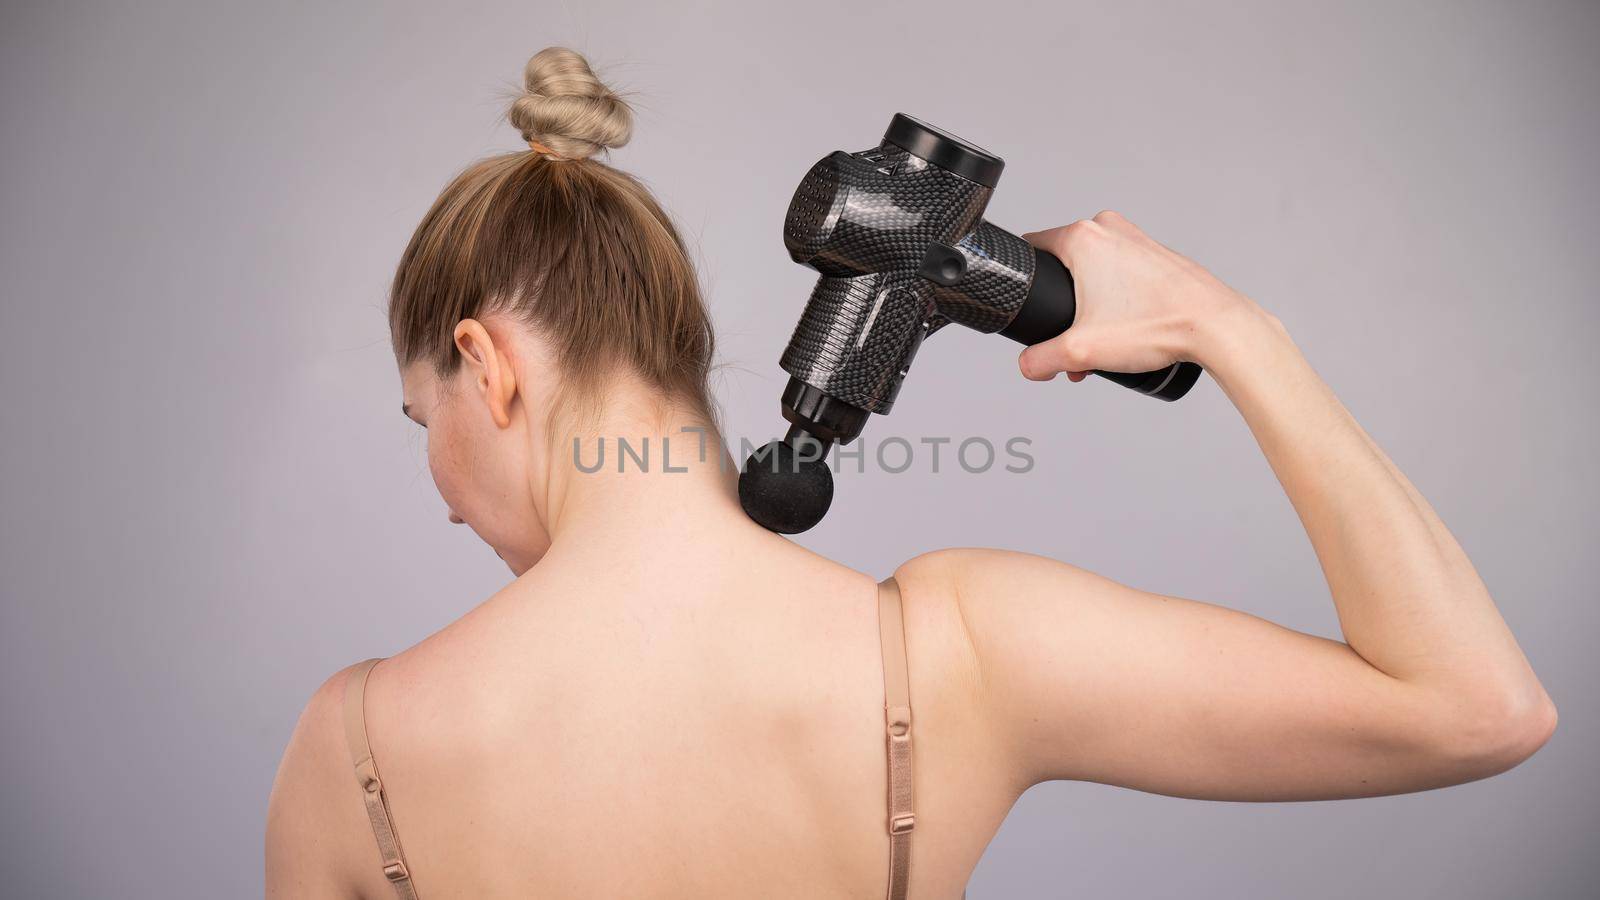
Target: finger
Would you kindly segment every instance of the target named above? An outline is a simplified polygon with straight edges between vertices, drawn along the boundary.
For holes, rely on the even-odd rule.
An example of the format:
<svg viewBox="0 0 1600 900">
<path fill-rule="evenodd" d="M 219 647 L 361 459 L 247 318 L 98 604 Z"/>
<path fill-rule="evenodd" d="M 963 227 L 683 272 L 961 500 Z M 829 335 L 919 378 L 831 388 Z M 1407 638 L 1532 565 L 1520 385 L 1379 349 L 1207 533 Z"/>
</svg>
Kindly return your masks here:
<svg viewBox="0 0 1600 900">
<path fill-rule="evenodd" d="M 1083 332 L 1069 330 L 1054 338 L 1028 347 L 1019 355 L 1019 367 L 1023 375 L 1030 380 L 1047 380 L 1062 372 L 1080 372 L 1095 368 L 1087 359 L 1088 345 Z"/>
<path fill-rule="evenodd" d="M 1045 381 L 1054 378 L 1062 369 L 1054 364 L 1042 350 L 1036 352 L 1034 347 L 1029 347 L 1020 354 L 1018 360 L 1019 369 L 1024 378 L 1034 381 Z"/>
<path fill-rule="evenodd" d="M 1078 372 L 1069 372 L 1068 375 L 1069 380 L 1074 383 L 1080 382 L 1087 378 L 1090 373 L 1091 372 L 1082 371 Z"/>
<path fill-rule="evenodd" d="M 1088 219 L 1082 219 L 1060 227 L 1024 234 L 1023 238 L 1036 247 L 1051 253 L 1070 269 L 1075 268 L 1075 262 L 1090 242 L 1105 238 L 1107 232 L 1100 224 Z"/>
</svg>

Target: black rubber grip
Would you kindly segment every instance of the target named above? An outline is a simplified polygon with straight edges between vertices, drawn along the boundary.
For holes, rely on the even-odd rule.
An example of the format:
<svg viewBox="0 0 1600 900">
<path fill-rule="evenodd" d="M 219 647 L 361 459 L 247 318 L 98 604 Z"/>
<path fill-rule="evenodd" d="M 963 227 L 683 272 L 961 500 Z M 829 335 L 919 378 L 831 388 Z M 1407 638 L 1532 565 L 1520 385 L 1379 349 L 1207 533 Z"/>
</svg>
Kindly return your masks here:
<svg viewBox="0 0 1600 900">
<path fill-rule="evenodd" d="M 1057 257 L 1046 251 L 1035 248 L 1035 271 L 1026 300 L 1012 321 L 998 333 L 1022 344 L 1032 345 L 1054 338 L 1069 329 L 1075 320 L 1076 310 L 1074 282 L 1070 273 Z M 1119 373 L 1096 370 L 1095 374 L 1146 395 L 1169 401 L 1180 399 L 1194 386 L 1202 370 L 1199 365 L 1185 360 L 1161 370 L 1142 373 Z"/>
</svg>

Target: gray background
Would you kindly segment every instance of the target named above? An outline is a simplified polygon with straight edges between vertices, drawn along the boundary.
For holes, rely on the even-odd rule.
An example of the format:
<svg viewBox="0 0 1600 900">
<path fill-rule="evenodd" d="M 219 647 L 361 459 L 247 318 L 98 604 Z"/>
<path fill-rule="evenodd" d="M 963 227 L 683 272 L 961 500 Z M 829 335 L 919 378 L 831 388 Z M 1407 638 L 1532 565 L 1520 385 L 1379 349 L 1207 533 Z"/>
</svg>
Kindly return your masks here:
<svg viewBox="0 0 1600 900">
<path fill-rule="evenodd" d="M 998 151 L 1009 163 L 990 217 L 1021 232 L 1116 208 L 1276 312 L 1350 408 L 1428 496 L 1477 563 L 1563 714 L 1547 749 L 1508 775 L 1439 792 L 1369 801 L 1272 805 L 1189 802 L 1076 783 L 1042 784 L 1023 797 L 974 874 L 972 897 L 1593 897 L 1600 812 L 1596 633 L 1596 284 L 1600 282 L 1600 6 L 1590 3 L 1112 5 L 572 2 L 8 5 L 0 16 L 0 285 L 3 289 L 0 415 L 0 627 L 0 892 L 17 897 L 232 897 L 259 893 L 264 806 L 276 763 L 303 701 L 337 667 L 412 644 L 491 593 L 509 576 L 467 529 L 450 527 L 429 479 L 418 430 L 402 418 L 382 310 L 386 282 L 411 229 L 446 178 L 476 157 L 518 145 L 499 113 L 525 58 L 548 43 L 572 43 L 637 98 L 638 135 L 614 160 L 647 180 L 678 218 L 703 267 L 726 364 L 716 384 L 732 436 L 764 441 L 779 427 L 777 359 L 813 277 L 784 256 L 778 223 L 799 175 L 828 150 L 870 147 L 897 109 L 924 117 Z M 925 348 L 895 411 L 867 436 L 1031 437 L 1037 466 L 1028 476 L 943 470 L 841 475 L 834 513 L 802 543 L 875 575 L 928 548 L 986 544 L 1047 553 L 1144 588 L 1224 602 L 1324 636 L 1339 633 L 1312 550 L 1246 429 L 1212 382 L 1170 407 L 1109 386 L 1024 383 L 1009 342 L 950 329 Z"/>
</svg>

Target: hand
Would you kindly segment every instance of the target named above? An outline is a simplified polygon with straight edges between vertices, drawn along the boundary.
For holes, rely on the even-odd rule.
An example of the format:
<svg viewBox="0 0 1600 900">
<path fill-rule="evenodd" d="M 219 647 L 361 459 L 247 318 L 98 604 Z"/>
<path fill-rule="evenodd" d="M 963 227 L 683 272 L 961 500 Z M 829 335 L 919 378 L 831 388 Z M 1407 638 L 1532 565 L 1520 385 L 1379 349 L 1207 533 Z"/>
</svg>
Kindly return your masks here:
<svg viewBox="0 0 1600 900">
<path fill-rule="evenodd" d="M 1196 263 L 1153 240 L 1120 214 L 1105 210 L 1096 216 L 1054 229 L 1022 235 L 1028 242 L 1057 256 L 1070 271 L 1075 282 L 1077 313 L 1073 326 L 1059 336 L 1024 349 L 1018 361 L 1024 376 L 1032 380 L 1049 380 L 1064 370 L 1075 383 L 1094 370 L 1133 373 L 1160 370 L 1182 359 L 1206 365 L 1205 351 L 1214 331 L 1243 314 L 1266 317 L 1252 301 L 1227 286 Z"/>
</svg>

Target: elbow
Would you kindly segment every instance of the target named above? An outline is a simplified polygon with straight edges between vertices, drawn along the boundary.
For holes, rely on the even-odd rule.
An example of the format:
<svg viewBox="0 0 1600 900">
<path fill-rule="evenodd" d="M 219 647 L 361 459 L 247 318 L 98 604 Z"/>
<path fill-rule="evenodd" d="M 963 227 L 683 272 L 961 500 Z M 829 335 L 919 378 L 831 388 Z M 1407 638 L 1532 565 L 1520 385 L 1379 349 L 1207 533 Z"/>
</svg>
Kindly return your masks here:
<svg viewBox="0 0 1600 900">
<path fill-rule="evenodd" d="M 1459 717 L 1444 738 L 1446 755 L 1468 780 L 1488 777 L 1508 770 L 1522 763 L 1545 745 L 1557 727 L 1558 716 L 1555 704 L 1535 680 L 1530 686 L 1500 692 L 1493 696 L 1478 701 L 1459 713 Z"/>
</svg>

